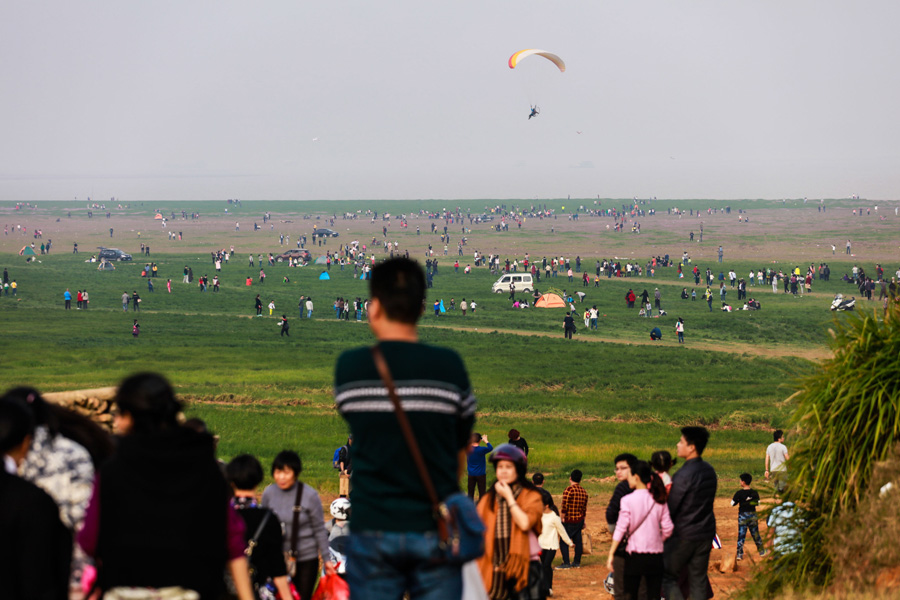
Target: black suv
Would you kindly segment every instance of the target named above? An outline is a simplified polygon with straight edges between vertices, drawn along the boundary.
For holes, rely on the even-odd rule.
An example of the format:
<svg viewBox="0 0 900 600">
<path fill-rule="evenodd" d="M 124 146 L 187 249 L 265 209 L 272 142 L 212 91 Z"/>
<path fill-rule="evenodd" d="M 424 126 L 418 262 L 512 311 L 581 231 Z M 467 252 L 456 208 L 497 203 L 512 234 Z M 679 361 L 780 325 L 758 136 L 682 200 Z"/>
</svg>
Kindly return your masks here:
<svg viewBox="0 0 900 600">
<path fill-rule="evenodd" d="M 305 263 L 312 261 L 311 253 L 307 250 L 303 249 L 291 249 L 275 257 L 276 262 L 283 262 L 292 259 L 298 259 Z"/>
<path fill-rule="evenodd" d="M 131 261 L 133 256 L 115 248 L 101 248 L 97 259 L 112 261 Z"/>
<path fill-rule="evenodd" d="M 319 228 L 314 232 L 314 236 L 323 237 L 338 237 L 339 233 L 333 230 L 326 228 Z"/>
</svg>

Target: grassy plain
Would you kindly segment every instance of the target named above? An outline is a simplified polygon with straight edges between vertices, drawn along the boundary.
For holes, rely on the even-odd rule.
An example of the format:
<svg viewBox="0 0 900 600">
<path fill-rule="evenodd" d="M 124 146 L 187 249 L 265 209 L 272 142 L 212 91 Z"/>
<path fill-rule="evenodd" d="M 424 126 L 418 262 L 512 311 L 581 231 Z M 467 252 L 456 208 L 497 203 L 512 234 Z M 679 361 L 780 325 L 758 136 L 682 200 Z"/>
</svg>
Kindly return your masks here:
<svg viewBox="0 0 900 600">
<path fill-rule="evenodd" d="M 714 430 L 708 455 L 722 478 L 733 479 L 744 470 L 761 475 L 763 452 L 772 428 L 786 424 L 793 381 L 827 352 L 830 301 L 835 292 L 854 293 L 838 276 L 854 264 L 814 241 L 815 229 L 802 225 L 821 216 L 798 201 L 783 204 L 740 201 L 769 231 L 790 223 L 803 232 L 786 241 L 763 243 L 735 223 L 708 217 L 704 244 L 687 245 L 683 229 L 696 226 L 662 214 L 668 205 L 656 202 L 657 216 L 641 218 L 643 235 L 608 234 L 605 219 L 527 221 L 524 230 L 500 234 L 473 225 L 459 273 L 453 271 L 455 232 L 446 258 L 425 217 L 410 220 L 410 230 L 398 231 L 394 221 L 388 237 L 421 258 L 427 242 L 436 245 L 441 266 L 428 299 L 477 301 L 477 313 L 463 318 L 458 310 L 436 317 L 430 309 L 423 318 L 422 340 L 452 347 L 465 358 L 479 401 L 477 428 L 498 443 L 512 426 L 520 430 L 532 446 L 531 467 L 548 473 L 548 488 L 560 493 L 571 468 L 584 469 L 592 494 L 611 489 L 612 457 L 626 450 L 645 457 L 658 448 L 674 449 L 679 425 L 702 422 Z M 28 383 L 47 391 L 106 386 L 137 370 L 156 370 L 169 377 L 189 404 L 188 413 L 204 418 L 221 436 L 222 457 L 250 451 L 267 461 L 282 448 L 296 448 L 305 459 L 307 480 L 329 493 L 337 489 L 329 459 L 347 431 L 331 403 L 333 361 L 343 349 L 373 341 L 365 323 L 336 321 L 331 305 L 336 297 L 367 297 L 366 285 L 347 270 L 332 269 L 330 282 L 317 279 L 323 268 L 266 267 L 267 283 L 257 283 L 259 267 L 248 268 L 247 253 L 279 250 L 278 235 L 310 231 L 317 210 L 336 214 L 341 237 L 328 243 L 332 251 L 343 241 L 381 239 L 381 221 L 340 219 L 341 212 L 361 209 L 361 203 L 244 203 L 224 216 L 221 203 L 148 203 L 114 212 L 113 218 L 87 218 L 82 204 L 43 203 L 30 213 L 0 206 L 0 221 L 40 228 L 55 241 L 53 253 L 29 264 L 14 253 L 33 237 L 13 234 L 0 241 L 0 258 L 20 287 L 17 297 L 0 297 L 0 325 L 4 342 L 0 386 Z M 714 251 L 719 242 L 727 246 L 723 269 L 734 268 L 740 274 L 773 264 L 778 268 L 828 261 L 834 280 L 814 283 L 814 293 L 800 299 L 755 286 L 747 293 L 762 300 L 763 311 L 724 313 L 703 303 L 679 300 L 681 287 L 703 289 L 678 280 L 674 268 L 661 269 L 655 278 L 603 279 L 578 308 L 597 304 L 603 316 L 596 334 L 580 327 L 575 342 L 562 340 L 562 310 L 514 310 L 505 296 L 488 293 L 495 277 L 480 268 L 467 277 L 462 271 L 474 248 L 521 259 L 525 253 L 580 255 L 591 270 L 597 257 L 632 257 L 645 263 L 647 256 L 690 250 L 696 265 L 716 269 Z M 204 292 L 181 282 L 183 266 L 190 265 L 196 277 L 215 274 L 208 251 L 235 244 L 238 256 L 223 268 L 221 292 Z M 626 289 L 660 289 L 668 318 L 646 320 L 624 307 Z M 85 261 L 93 247 L 106 244 L 135 253 L 134 264 L 119 263 L 115 272 L 101 272 Z M 405 203 L 372 202 L 364 208 L 410 213 L 415 209 L 466 206 L 479 213 L 488 201 Z M 172 220 L 168 228 L 186 233 L 183 242 L 172 241 L 150 216 L 154 209 L 201 211 L 201 221 Z M 875 232 L 864 265 L 890 260 L 888 226 L 872 217 L 865 224 Z M 147 242 L 160 269 L 153 293 L 148 292 L 138 245 Z M 91 309 L 63 311 L 64 289 L 89 289 Z M 122 313 L 120 295 L 137 290 L 143 300 L 140 314 Z M 314 319 L 298 320 L 296 308 L 301 294 L 315 299 Z M 253 317 L 255 295 L 276 304 L 275 316 Z M 837 242 L 857 223 L 828 215 Z M 674 319 L 685 317 L 687 343 L 681 348 L 674 340 Z M 264 209 L 273 212 L 273 230 L 251 231 Z M 275 318 L 284 313 L 292 320 L 291 337 L 281 339 Z M 557 277 L 552 287 L 581 290 L 580 283 Z M 706 209 L 710 201 L 680 201 L 667 204 Z M 649 328 L 659 325 L 665 339 L 650 345 Z M 130 325 L 138 317 L 142 336 L 133 340 Z M 726 301 L 736 305 L 736 292 L 729 289 Z M 173 294 L 166 293 L 165 279 L 172 278 Z M 76 239 L 83 253 L 70 254 Z M 110 243 L 108 227 L 117 230 Z"/>
</svg>

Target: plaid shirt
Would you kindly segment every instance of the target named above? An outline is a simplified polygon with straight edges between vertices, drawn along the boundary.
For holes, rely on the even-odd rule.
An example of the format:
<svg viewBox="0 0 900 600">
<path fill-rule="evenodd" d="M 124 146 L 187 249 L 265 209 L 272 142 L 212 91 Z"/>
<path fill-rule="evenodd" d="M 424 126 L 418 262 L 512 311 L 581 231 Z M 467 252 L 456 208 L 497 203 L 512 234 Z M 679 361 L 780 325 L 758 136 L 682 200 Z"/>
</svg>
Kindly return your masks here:
<svg viewBox="0 0 900 600">
<path fill-rule="evenodd" d="M 565 489 L 562 498 L 562 502 L 561 511 L 564 523 L 584 522 L 588 500 L 588 493 L 577 483 L 573 483 Z"/>
</svg>

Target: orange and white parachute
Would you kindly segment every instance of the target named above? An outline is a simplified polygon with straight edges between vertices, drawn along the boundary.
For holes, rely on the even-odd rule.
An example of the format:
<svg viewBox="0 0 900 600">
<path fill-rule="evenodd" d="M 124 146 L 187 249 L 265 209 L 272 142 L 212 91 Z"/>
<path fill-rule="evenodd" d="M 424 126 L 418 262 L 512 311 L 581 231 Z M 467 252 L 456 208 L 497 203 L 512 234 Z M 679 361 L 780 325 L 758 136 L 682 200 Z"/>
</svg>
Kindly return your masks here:
<svg viewBox="0 0 900 600">
<path fill-rule="evenodd" d="M 564 61 L 557 55 L 538 49 L 526 49 L 514 53 L 509 59 L 508 63 L 510 68 L 514 69 L 520 61 L 530 56 L 535 55 L 543 57 L 552 62 L 557 66 L 560 72 L 565 72 L 566 68 Z"/>
</svg>

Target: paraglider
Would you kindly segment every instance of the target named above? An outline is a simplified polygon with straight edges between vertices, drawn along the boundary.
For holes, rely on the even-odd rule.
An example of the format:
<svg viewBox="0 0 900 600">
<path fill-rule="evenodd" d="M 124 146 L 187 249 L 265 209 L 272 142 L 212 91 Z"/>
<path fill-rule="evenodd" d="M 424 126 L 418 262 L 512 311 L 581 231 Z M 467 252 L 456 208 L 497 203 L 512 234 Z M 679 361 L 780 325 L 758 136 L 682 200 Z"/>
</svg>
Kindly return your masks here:
<svg viewBox="0 0 900 600">
<path fill-rule="evenodd" d="M 534 55 L 543 57 L 552 62 L 557 66 L 560 72 L 565 72 L 566 68 L 564 61 L 556 55 L 539 49 L 526 49 L 514 53 L 509 59 L 508 63 L 510 68 L 514 69 L 521 60 Z"/>
<path fill-rule="evenodd" d="M 515 69 L 520 62 L 525 59 L 532 56 L 539 56 L 551 62 L 558 68 L 561 73 L 565 73 L 566 67 L 564 62 L 559 56 L 539 49 L 526 49 L 514 53 L 510 57 L 508 63 L 510 69 Z M 528 117 L 529 121 L 540 114 L 540 110 L 537 104 L 530 104 L 530 111 Z"/>
</svg>

